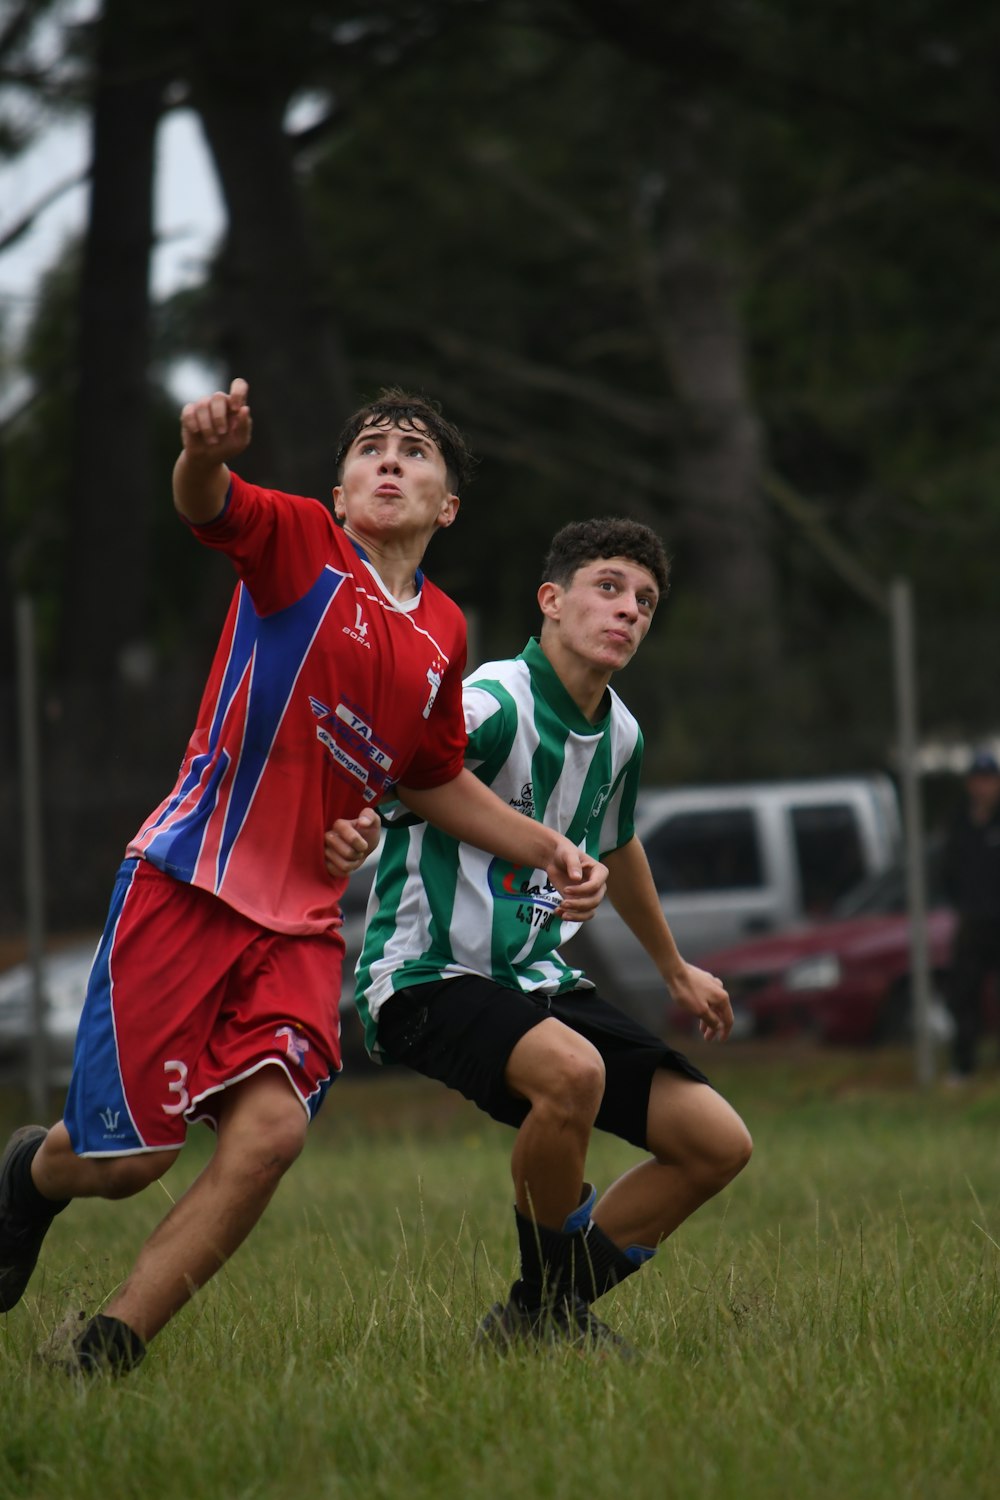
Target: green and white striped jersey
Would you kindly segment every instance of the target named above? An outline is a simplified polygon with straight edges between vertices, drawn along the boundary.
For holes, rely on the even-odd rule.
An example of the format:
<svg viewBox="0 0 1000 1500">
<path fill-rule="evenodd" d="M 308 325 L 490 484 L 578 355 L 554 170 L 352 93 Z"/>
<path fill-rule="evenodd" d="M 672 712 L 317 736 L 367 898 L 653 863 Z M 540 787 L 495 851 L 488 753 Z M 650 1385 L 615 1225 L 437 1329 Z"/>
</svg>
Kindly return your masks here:
<svg viewBox="0 0 1000 1500">
<path fill-rule="evenodd" d="M 543 870 L 515 866 L 458 841 L 427 824 L 411 819 L 388 827 L 369 905 L 366 938 L 357 969 L 356 997 L 370 1051 L 375 1054 L 377 1011 L 390 994 L 408 986 L 469 973 L 490 977 L 504 987 L 551 994 L 591 984 L 556 951 L 580 926 L 554 917 L 560 898 Z M 570 696 L 534 638 L 517 658 L 485 663 L 466 679 L 462 691 L 468 736 L 466 766 L 511 806 L 566 835 L 596 859 L 621 847 L 632 838 L 643 745 L 639 723 L 611 689 L 609 709 L 596 725 L 589 723 Z"/>
</svg>

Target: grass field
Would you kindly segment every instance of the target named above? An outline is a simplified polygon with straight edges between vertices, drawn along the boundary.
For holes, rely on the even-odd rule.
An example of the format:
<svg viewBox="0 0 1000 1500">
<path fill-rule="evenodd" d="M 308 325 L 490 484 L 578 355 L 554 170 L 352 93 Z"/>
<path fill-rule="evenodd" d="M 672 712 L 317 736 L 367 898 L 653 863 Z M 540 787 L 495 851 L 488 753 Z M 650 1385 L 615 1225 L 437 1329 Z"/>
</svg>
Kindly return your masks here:
<svg viewBox="0 0 1000 1500">
<path fill-rule="evenodd" d="M 32 1352 L 69 1309 L 95 1306 L 124 1273 L 143 1236 L 206 1158 L 207 1132 L 199 1131 L 164 1184 L 123 1205 L 77 1203 L 55 1223 L 27 1297 L 0 1325 L 0 1497 L 143 1497 L 364 1497 L 368 1500 L 511 1500 L 648 1497 L 962 1500 L 995 1494 L 1000 1463 L 1000 1169 L 1000 1078 L 994 1073 L 965 1092 L 913 1091 L 903 1054 L 755 1053 L 736 1047 L 712 1053 L 712 1076 L 751 1126 L 757 1151 L 744 1176 L 685 1225 L 644 1271 L 599 1304 L 602 1315 L 643 1351 L 634 1365 L 563 1350 L 498 1358 L 472 1350 L 474 1325 L 514 1275 L 514 1240 L 507 1158 L 511 1136 L 441 1089 L 404 1074 L 379 1082 L 339 1083 L 270 1212 L 236 1259 L 157 1340 L 141 1370 L 121 1381 L 79 1385 L 32 1362 Z M 627 1147 L 601 1139 L 591 1157 L 599 1185 L 637 1158 Z M 0 1124 L 15 1124 L 19 1101 L 0 1097 Z"/>
</svg>

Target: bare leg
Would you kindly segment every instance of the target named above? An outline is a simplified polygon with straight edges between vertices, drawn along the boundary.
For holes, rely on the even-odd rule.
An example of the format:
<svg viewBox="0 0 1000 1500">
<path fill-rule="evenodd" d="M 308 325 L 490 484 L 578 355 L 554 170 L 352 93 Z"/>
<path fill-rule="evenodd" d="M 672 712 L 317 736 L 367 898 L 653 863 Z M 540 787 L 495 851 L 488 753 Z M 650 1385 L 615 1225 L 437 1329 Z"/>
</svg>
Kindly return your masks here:
<svg viewBox="0 0 1000 1500">
<path fill-rule="evenodd" d="M 211 1161 L 144 1244 L 129 1278 L 107 1304 L 106 1313 L 124 1322 L 148 1342 L 237 1249 L 263 1213 L 285 1171 L 300 1154 L 308 1123 L 302 1106 L 280 1069 L 268 1067 L 223 1095 L 217 1147 Z"/>
<path fill-rule="evenodd" d="M 608 1237 L 622 1248 L 638 1245 L 654 1248 L 707 1200 L 724 1188 L 748 1163 L 753 1142 L 739 1116 L 712 1088 L 662 1068 L 655 1074 L 650 1095 L 648 1141 L 653 1157 L 629 1170 L 608 1188 L 597 1204 L 593 1216 Z"/>
<path fill-rule="evenodd" d="M 554 1018 L 547 1018 L 520 1039 L 509 1059 L 504 1078 L 513 1092 L 529 1101 L 531 1108 L 516 1137 L 511 1164 L 517 1208 L 523 1216 L 558 1230 L 579 1204 L 587 1150 L 604 1089 L 604 1065 L 594 1046 Z"/>
<path fill-rule="evenodd" d="M 124 1157 L 99 1159 L 80 1157 L 73 1152 L 65 1125 L 61 1121 L 50 1129 L 46 1138 L 36 1153 L 31 1165 L 32 1180 L 40 1193 L 51 1200 L 62 1200 L 80 1197 L 126 1198 L 140 1191 L 165 1173 L 177 1158 L 180 1149 L 159 1151 Z"/>
</svg>

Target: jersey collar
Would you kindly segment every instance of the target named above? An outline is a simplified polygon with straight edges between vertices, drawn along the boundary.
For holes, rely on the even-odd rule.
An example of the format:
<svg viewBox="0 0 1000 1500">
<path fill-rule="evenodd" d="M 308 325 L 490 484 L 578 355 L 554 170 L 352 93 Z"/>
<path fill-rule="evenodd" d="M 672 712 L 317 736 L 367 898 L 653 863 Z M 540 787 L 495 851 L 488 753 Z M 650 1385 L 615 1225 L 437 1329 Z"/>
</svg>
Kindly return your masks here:
<svg viewBox="0 0 1000 1500">
<path fill-rule="evenodd" d="M 363 547 L 351 536 L 345 533 L 346 540 L 350 543 L 357 554 L 379 581 L 384 591 L 388 594 L 377 570 L 372 563 Z M 416 592 L 414 604 L 419 597 L 424 583 L 424 575 L 422 570 L 419 566 L 414 572 L 414 581 Z M 400 608 L 406 608 L 404 603 Z M 407 605 L 412 601 L 406 601 Z M 389 597 L 394 597 L 390 593 Z"/>
<path fill-rule="evenodd" d="M 541 647 L 539 637 L 532 636 L 519 656 L 528 666 L 533 678 L 539 683 L 546 698 L 558 712 L 565 725 L 575 733 L 592 736 L 601 734 L 610 712 L 611 704 L 610 689 L 605 694 L 599 715 L 595 723 L 588 720 L 567 690 Z"/>
</svg>

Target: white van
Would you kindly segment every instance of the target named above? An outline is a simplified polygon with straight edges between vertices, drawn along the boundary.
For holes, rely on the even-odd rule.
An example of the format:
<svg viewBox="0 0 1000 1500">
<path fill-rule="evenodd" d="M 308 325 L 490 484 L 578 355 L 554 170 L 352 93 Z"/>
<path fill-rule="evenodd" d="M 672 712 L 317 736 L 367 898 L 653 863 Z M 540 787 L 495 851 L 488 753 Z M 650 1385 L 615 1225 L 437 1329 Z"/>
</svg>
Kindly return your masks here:
<svg viewBox="0 0 1000 1500">
<path fill-rule="evenodd" d="M 667 918 L 683 957 L 696 963 L 701 953 L 758 934 L 827 914 L 840 896 L 871 874 L 885 869 L 899 853 L 902 836 L 898 800 L 890 778 L 878 774 L 824 779 L 651 789 L 640 795 L 635 827 L 644 845 Z M 569 952 L 608 997 L 657 1028 L 662 1024 L 663 984 L 649 958 L 607 900 L 576 937 Z"/>
</svg>

